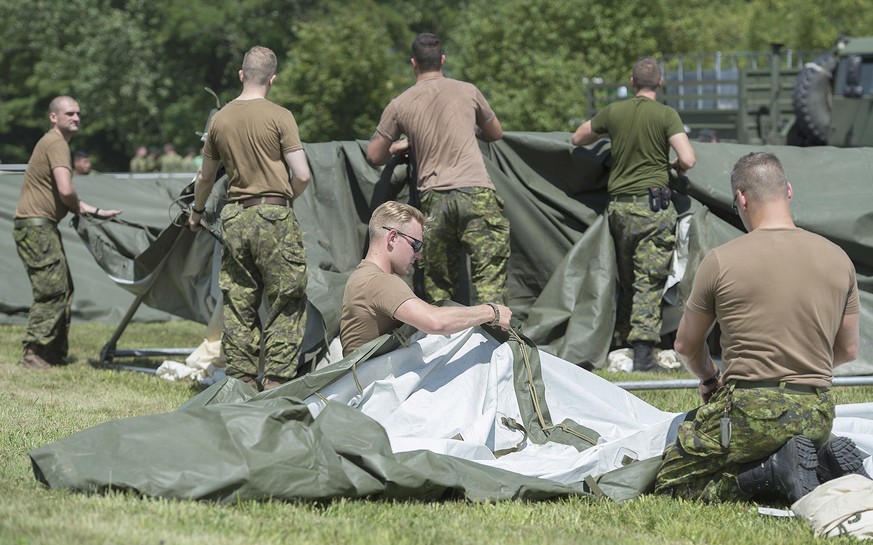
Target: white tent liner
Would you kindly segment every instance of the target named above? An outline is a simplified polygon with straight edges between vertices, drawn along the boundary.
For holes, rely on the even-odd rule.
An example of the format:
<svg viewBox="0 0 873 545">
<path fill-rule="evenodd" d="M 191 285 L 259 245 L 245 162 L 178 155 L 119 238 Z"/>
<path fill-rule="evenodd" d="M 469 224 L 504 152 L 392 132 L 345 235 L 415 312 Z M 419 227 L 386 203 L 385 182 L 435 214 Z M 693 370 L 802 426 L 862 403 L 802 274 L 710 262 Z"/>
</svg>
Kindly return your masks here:
<svg viewBox="0 0 873 545">
<path fill-rule="evenodd" d="M 386 429 L 395 453 L 422 449 L 463 458 L 525 475 L 545 478 L 563 483 L 578 482 L 588 475 L 600 475 L 623 466 L 630 461 L 660 457 L 666 445 L 675 440 L 675 429 L 685 414 L 664 412 L 596 375 L 540 350 L 542 378 L 552 422 L 570 419 L 601 434 L 597 445 L 581 452 L 570 446 L 554 443 L 538 445 L 526 440 L 518 451 L 496 458 L 492 452 L 514 447 L 525 438 L 523 433 L 504 424 L 502 417 L 522 421 L 513 381 L 513 356 L 508 343 L 500 345 L 480 328 L 473 328 L 450 336 L 415 334 L 410 346 L 358 364 L 355 374 L 350 373 L 304 400 L 315 417 L 325 405 L 325 399 L 355 407 L 378 422 Z M 873 451 L 873 402 L 841 407 L 834 431 L 852 437 L 868 454 Z"/>
</svg>

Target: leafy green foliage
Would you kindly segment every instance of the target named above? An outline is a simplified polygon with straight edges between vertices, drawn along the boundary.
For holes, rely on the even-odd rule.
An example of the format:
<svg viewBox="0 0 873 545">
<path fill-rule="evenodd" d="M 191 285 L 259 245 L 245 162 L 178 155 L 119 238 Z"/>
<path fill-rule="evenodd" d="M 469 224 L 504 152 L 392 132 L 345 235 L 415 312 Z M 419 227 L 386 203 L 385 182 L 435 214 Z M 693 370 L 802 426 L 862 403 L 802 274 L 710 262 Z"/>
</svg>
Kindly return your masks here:
<svg viewBox="0 0 873 545">
<path fill-rule="evenodd" d="M 806 50 L 827 50 L 832 48 L 841 33 L 851 36 L 860 36 L 869 35 L 873 26 L 873 12 L 869 3 L 862 0 L 835 0 L 827 2 L 816 0 L 754 0 L 748 4 L 748 28 L 747 41 L 748 47 L 767 48 L 770 43 L 781 43 L 793 49 Z"/>
<path fill-rule="evenodd" d="M 285 56 L 287 65 L 280 67 L 270 98 L 295 113 L 302 139 L 310 142 L 353 139 L 369 136 L 376 127 L 382 110 L 402 85 L 403 77 L 398 71 L 404 64 L 404 57 L 394 47 L 404 38 L 412 39 L 395 14 L 370 0 L 365 0 L 352 6 L 333 3 L 319 17 L 294 25 L 298 40 Z"/>
<path fill-rule="evenodd" d="M 724 0 L 718 3 L 701 0 L 616 2 L 612 0 L 333 0 L 190 0 L 184 3 L 171 0 L 0 0 L 3 36 L 0 46 L 0 160 L 25 163 L 33 146 L 48 126 L 46 107 L 53 96 L 69 93 L 79 101 L 84 114 L 82 129 L 72 143 L 74 149 L 88 149 L 98 170 L 123 170 L 135 146 L 172 143 L 181 149 L 200 145 L 197 136 L 215 100 L 202 89 L 213 88 L 225 103 L 235 97 L 241 88 L 237 74 L 245 51 L 256 43 L 269 47 L 278 54 L 280 71 L 272 98 L 295 112 L 305 141 L 366 139 L 373 130 L 386 103 L 414 81 L 408 62 L 410 42 L 417 32 L 430 31 L 441 35 L 447 52 L 447 75 L 472 82 L 483 90 L 507 130 L 570 131 L 586 116 L 583 78 L 626 81 L 633 61 L 642 55 L 769 49 L 771 42 L 783 43 L 785 48 L 804 51 L 831 49 L 840 33 L 861 36 L 873 29 L 873 12 L 865 0 Z"/>
<path fill-rule="evenodd" d="M 2 103 L 0 107 L 0 130 L 14 134 L 20 130 L 31 136 L 34 128 L 40 133 L 48 128 L 47 105 L 58 94 L 70 94 L 79 101 L 83 119 L 82 128 L 72 144 L 74 148 L 92 149 L 95 164 L 104 156 L 126 155 L 126 149 L 160 131 L 163 106 L 161 99 L 170 95 L 173 81 L 155 68 L 159 56 L 154 44 L 140 25 L 147 2 L 128 2 L 128 12 L 112 8 L 109 2 L 94 0 L 73 0 L 62 3 L 43 1 L 24 3 L 2 0 L 1 11 L 10 14 L 11 30 L 3 46 L 11 45 L 11 54 L 3 58 L 3 67 L 15 74 L 27 73 L 27 77 L 17 81 L 14 89 L 4 82 L 0 92 L 26 98 Z M 36 138 L 30 137 L 27 144 L 11 152 L 3 151 L 14 160 L 25 162 Z M 75 23 L 82 20 L 90 21 L 88 25 Z"/>
<path fill-rule="evenodd" d="M 657 20 L 660 2 L 649 0 L 631 3 L 605 0 L 507 0 L 496 4 L 484 0 L 471 3 L 464 24 L 455 32 L 456 42 L 448 45 L 458 49 L 457 57 L 447 60 L 449 71 L 456 71 L 458 77 L 474 82 L 483 90 L 506 130 L 531 131 L 573 130 L 584 113 L 584 97 L 583 78 L 626 79 L 633 61 L 640 56 L 656 54 L 657 43 L 647 27 Z"/>
</svg>

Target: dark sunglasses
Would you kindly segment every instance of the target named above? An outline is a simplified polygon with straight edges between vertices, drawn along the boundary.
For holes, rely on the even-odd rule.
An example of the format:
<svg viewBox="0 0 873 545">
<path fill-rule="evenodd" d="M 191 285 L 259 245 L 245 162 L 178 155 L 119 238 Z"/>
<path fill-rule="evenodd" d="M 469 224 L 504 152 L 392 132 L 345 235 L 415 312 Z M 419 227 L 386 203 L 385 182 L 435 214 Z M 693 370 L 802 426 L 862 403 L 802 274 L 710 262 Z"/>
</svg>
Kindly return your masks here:
<svg viewBox="0 0 873 545">
<path fill-rule="evenodd" d="M 414 252 L 419 253 L 424 245 L 423 241 L 404 233 L 400 231 L 395 228 L 383 226 L 382 228 L 386 230 L 390 231 L 394 230 L 400 235 L 406 238 L 406 239 L 410 244 Z"/>
</svg>

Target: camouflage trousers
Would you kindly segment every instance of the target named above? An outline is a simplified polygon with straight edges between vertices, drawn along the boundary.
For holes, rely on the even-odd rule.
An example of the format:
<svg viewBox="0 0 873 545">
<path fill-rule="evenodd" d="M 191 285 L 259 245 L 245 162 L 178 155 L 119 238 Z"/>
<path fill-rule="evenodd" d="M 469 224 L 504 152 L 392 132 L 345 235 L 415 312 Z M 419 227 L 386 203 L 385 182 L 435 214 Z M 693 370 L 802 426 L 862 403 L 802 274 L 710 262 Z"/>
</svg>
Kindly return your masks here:
<svg viewBox="0 0 873 545">
<path fill-rule="evenodd" d="M 224 243 L 219 283 L 224 299 L 224 325 L 222 341 L 227 363 L 227 374 L 231 376 L 251 375 L 282 379 L 293 378 L 298 368 L 306 322 L 306 254 L 303 244 L 303 235 L 292 208 L 278 205 L 260 205 L 245 209 L 239 203 L 228 203 L 222 210 L 221 216 L 224 234 Z M 263 323 L 259 314 L 263 299 L 267 316 Z M 263 371 L 259 366 L 263 358 Z"/>
<path fill-rule="evenodd" d="M 655 212 L 648 207 L 648 200 L 639 203 L 611 201 L 608 206 L 609 225 L 616 251 L 619 286 L 615 331 L 615 339 L 618 345 L 640 341 L 660 342 L 661 323 L 661 302 L 664 288 L 669 271 L 675 243 L 675 227 L 677 219 L 675 208 L 671 205 L 668 209 Z"/>
<path fill-rule="evenodd" d="M 709 403 L 692 412 L 693 419 L 679 425 L 677 441 L 666 449 L 656 480 L 655 493 L 666 493 L 687 499 L 699 499 L 710 502 L 750 499 L 738 488 L 737 475 L 742 464 L 769 456 L 795 435 L 805 435 L 820 447 L 829 438 L 834 417 L 834 405 L 829 391 L 824 390 L 817 394 L 805 394 L 773 389 L 737 389 L 731 384 L 717 391 Z M 720 439 L 720 420 L 724 416 L 726 403 L 729 407 L 731 430 L 729 444 L 723 448 Z"/>
<path fill-rule="evenodd" d="M 427 298 L 433 302 L 452 298 L 458 294 L 461 254 L 465 250 L 470 259 L 470 277 L 473 289 L 470 304 L 493 302 L 507 304 L 506 290 L 507 266 L 510 253 L 510 226 L 503 214 L 504 203 L 493 189 L 478 187 L 469 187 L 445 191 L 428 190 L 421 198 L 421 210 L 428 216 L 424 246 L 421 262 L 424 272 L 424 281 Z"/>
<path fill-rule="evenodd" d="M 33 302 L 29 312 L 28 323 L 23 342 L 25 347 L 30 344 L 35 345 L 41 353 L 48 354 L 59 359 L 67 357 L 68 351 L 68 337 L 71 319 L 71 311 L 74 288 L 60 234 L 55 224 L 16 227 L 13 231 L 13 236 L 19 256 L 25 267 L 32 286 Z"/>
</svg>

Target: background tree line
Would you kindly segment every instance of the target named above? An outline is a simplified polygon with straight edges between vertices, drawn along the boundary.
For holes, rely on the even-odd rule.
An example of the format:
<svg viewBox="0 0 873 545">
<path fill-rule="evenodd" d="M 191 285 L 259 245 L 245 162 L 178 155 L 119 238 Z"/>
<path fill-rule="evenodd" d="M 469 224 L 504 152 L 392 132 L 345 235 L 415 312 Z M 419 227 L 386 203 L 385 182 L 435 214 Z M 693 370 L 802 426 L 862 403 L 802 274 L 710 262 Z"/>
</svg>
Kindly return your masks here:
<svg viewBox="0 0 873 545">
<path fill-rule="evenodd" d="M 203 89 L 214 89 L 223 103 L 233 99 L 240 90 L 237 74 L 243 53 L 255 43 L 272 48 L 279 58 L 279 73 L 270 98 L 295 112 L 304 142 L 365 139 L 372 133 L 385 104 L 413 82 L 408 49 L 416 32 L 431 31 L 441 35 L 448 56 L 447 75 L 479 85 L 509 131 L 571 131 L 585 115 L 583 76 L 625 81 L 632 63 L 638 56 L 694 52 L 766 50 L 773 41 L 795 50 L 829 50 L 840 34 L 864 36 L 873 28 L 873 10 L 865 0 L 725 0 L 721 2 L 654 0 L 371 0 L 141 0 L 0 0 L 0 160 L 6 163 L 25 163 L 34 144 L 47 127 L 46 105 L 55 94 L 70 94 L 80 101 L 84 124 L 72 147 L 89 150 L 98 170 L 123 171 L 136 146 L 174 143 L 177 148 L 199 147 L 199 132 L 216 100 Z"/>
</svg>

